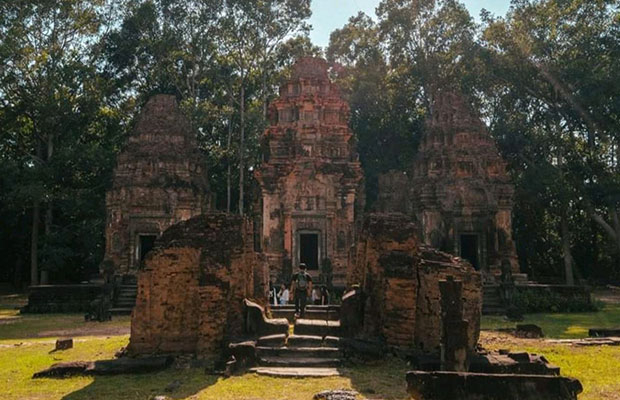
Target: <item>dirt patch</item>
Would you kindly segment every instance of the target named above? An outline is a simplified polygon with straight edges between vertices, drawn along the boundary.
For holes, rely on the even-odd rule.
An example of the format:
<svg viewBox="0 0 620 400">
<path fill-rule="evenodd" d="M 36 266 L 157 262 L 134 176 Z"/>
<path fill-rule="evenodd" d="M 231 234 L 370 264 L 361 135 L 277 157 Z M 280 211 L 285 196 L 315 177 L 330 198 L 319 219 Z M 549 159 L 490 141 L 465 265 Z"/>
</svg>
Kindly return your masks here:
<svg viewBox="0 0 620 400">
<path fill-rule="evenodd" d="M 593 293 L 594 298 L 607 304 L 620 304 L 620 287 L 609 285 L 604 288 L 595 290 Z"/>
<path fill-rule="evenodd" d="M 535 339 L 522 338 L 518 338 L 508 333 L 495 331 L 481 331 L 479 345 L 490 350 L 503 349 L 516 349 L 530 347 L 534 346 L 538 347 L 551 346 L 557 345 L 557 343 L 552 343 L 548 340 L 539 338 Z"/>
<path fill-rule="evenodd" d="M 60 330 L 52 330 L 42 331 L 37 334 L 38 337 L 75 336 L 113 336 L 128 335 L 130 332 L 130 325 L 114 326 L 108 326 L 86 325 L 83 327 Z"/>
</svg>

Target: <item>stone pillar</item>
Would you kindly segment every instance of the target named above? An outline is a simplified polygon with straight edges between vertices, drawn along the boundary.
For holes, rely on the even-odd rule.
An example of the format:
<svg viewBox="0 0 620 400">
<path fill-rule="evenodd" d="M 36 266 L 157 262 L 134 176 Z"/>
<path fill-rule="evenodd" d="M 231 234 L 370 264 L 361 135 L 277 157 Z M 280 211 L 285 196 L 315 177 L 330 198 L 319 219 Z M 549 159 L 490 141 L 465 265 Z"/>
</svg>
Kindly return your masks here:
<svg viewBox="0 0 620 400">
<path fill-rule="evenodd" d="M 462 282 L 454 280 L 453 276 L 447 276 L 445 280 L 440 280 L 439 285 L 441 296 L 441 321 L 442 325 L 441 340 L 441 370 L 452 371 L 466 372 L 469 366 L 468 359 L 468 321 L 463 319 Z"/>
</svg>

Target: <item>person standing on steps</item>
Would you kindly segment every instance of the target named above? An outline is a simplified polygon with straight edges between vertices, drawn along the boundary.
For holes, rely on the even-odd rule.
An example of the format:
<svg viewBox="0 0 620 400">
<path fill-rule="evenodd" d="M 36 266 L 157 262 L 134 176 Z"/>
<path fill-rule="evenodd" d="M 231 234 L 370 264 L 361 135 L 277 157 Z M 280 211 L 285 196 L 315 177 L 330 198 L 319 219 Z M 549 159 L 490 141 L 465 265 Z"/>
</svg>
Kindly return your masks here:
<svg viewBox="0 0 620 400">
<path fill-rule="evenodd" d="M 280 305 L 284 305 L 288 304 L 289 300 L 289 291 L 283 283 L 278 294 Z"/>
<path fill-rule="evenodd" d="M 312 290 L 312 280 L 310 275 L 306 271 L 306 266 L 303 262 L 299 266 L 299 272 L 293 277 L 292 284 L 292 290 L 294 294 L 295 306 L 295 314 L 301 318 L 304 318 L 308 295 Z"/>
</svg>

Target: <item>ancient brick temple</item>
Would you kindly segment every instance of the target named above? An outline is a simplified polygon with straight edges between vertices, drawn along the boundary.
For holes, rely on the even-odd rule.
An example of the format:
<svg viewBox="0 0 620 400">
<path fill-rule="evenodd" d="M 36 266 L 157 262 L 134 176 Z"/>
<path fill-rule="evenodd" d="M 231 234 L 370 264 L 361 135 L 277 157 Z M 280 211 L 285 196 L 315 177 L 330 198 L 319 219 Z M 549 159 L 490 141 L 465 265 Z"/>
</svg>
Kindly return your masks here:
<svg viewBox="0 0 620 400">
<path fill-rule="evenodd" d="M 229 338 L 242 334 L 244 323 L 243 300 L 248 297 L 263 301 L 268 287 L 261 285 L 262 263 L 253 248 L 253 234 L 250 224 L 243 217 L 218 213 L 207 213 L 172 226 L 156 241 L 156 245 L 146 258 L 144 269 L 140 271 L 138 281 L 138 297 L 132 314 L 131 335 L 129 349 L 132 354 L 172 353 L 217 354 Z"/>
<path fill-rule="evenodd" d="M 280 95 L 269 107 L 270 126 L 266 130 L 263 137 L 264 161 L 255 175 L 260 185 L 262 196 L 262 249 L 269 263 L 273 279 L 284 279 L 291 269 L 303 262 L 308 265 L 311 274 L 316 274 L 324 260 L 328 259 L 333 269 L 335 284 L 345 280 L 348 249 L 354 242 L 354 224 L 360 201 L 362 173 L 354 143 L 353 134 L 349 127 L 349 106 L 342 98 L 338 89 L 329 79 L 327 61 L 316 58 L 303 58 L 294 65 L 291 79 L 280 88 Z"/>
<path fill-rule="evenodd" d="M 135 273 L 146 253 L 151 249 L 156 238 L 169 226 L 202 213 L 208 209 L 208 183 L 204 160 L 198 148 L 195 135 L 188 121 L 180 111 L 175 97 L 171 95 L 156 95 L 149 99 L 139 116 L 134 130 L 119 157 L 117 166 L 114 172 L 112 187 L 106 195 L 107 218 L 106 229 L 106 247 L 105 260 L 113 263 L 117 274 Z"/>
<path fill-rule="evenodd" d="M 430 115 L 413 167 L 408 173 L 394 172 L 380 178 L 380 192 L 378 208 L 383 211 L 403 211 L 415 216 L 421 224 L 423 241 L 427 244 L 469 260 L 476 269 L 495 274 L 500 274 L 502 262 L 509 261 L 514 272 L 519 272 L 515 248 L 512 236 L 512 213 L 514 188 L 506 171 L 506 165 L 500 155 L 496 145 L 480 118 L 465 101 L 463 96 L 455 92 L 440 90 L 435 93 Z M 409 187 L 404 192 L 401 187 Z"/>
<path fill-rule="evenodd" d="M 436 351 L 440 346 L 442 323 L 442 294 L 440 290 L 440 281 L 452 278 L 457 280 L 462 287 L 462 312 L 466 323 L 463 329 L 465 348 L 472 353 L 479 339 L 482 298 L 481 275 L 469 264 L 458 258 L 423 245 L 418 238 L 419 226 L 412 218 L 400 213 L 387 214 L 370 214 L 364 219 L 348 272 L 348 287 L 359 286 L 364 304 L 356 310 L 352 310 L 348 298 L 343 298 L 343 307 L 341 314 L 343 327 L 349 335 L 370 338 L 383 338 L 388 345 L 406 348 L 413 348 L 425 351 Z"/>
</svg>

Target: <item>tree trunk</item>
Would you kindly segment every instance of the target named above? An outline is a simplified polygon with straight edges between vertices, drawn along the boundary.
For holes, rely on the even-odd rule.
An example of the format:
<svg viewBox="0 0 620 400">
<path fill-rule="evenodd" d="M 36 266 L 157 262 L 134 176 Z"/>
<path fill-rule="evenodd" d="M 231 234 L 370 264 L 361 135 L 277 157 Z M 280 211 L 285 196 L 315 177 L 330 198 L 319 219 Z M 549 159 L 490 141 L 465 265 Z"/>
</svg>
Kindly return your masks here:
<svg viewBox="0 0 620 400">
<path fill-rule="evenodd" d="M 264 123 L 267 119 L 267 112 L 268 108 L 267 101 L 267 83 L 266 85 L 267 76 L 265 70 L 263 70 L 262 79 L 262 98 L 263 114 L 262 112 L 263 117 L 263 121 Z"/>
<path fill-rule="evenodd" d="M 227 197 L 226 210 L 229 214 L 231 210 L 231 187 L 232 159 L 230 156 L 230 152 L 232 141 L 232 121 L 233 113 L 231 112 L 229 119 L 228 125 L 227 148 L 227 153 L 228 157 L 227 164 Z M 232 111 L 233 101 L 231 96 L 230 105 Z"/>
<path fill-rule="evenodd" d="M 565 271 L 566 284 L 571 286 L 574 285 L 573 266 L 573 258 L 571 254 L 570 245 L 570 233 L 568 225 L 568 220 L 566 215 L 564 214 L 561 219 L 561 228 L 562 248 L 564 261 Z"/>
<path fill-rule="evenodd" d="M 612 218 L 613 227 L 608 223 L 604 219 L 601 215 L 597 214 L 592 208 L 589 211 L 593 220 L 598 223 L 613 241 L 616 247 L 616 259 L 617 267 L 620 268 L 620 219 L 618 215 L 618 211 L 614 208 L 610 208 L 609 212 Z"/>
<path fill-rule="evenodd" d="M 53 205 L 51 200 L 48 200 L 46 206 L 44 230 L 46 237 L 51 234 L 51 230 L 53 219 Z M 49 133 L 47 141 L 47 155 L 46 162 L 49 166 L 54 152 L 54 133 Z"/>
<path fill-rule="evenodd" d="M 244 171 L 245 167 L 244 158 L 245 148 L 244 150 L 245 142 L 245 99 L 244 80 L 242 79 L 241 87 L 240 110 L 240 135 L 239 158 L 239 200 L 238 205 L 239 211 L 239 215 L 244 215 Z"/>
<path fill-rule="evenodd" d="M 31 266 L 30 270 L 31 274 L 30 285 L 38 285 L 39 281 L 38 254 L 39 230 L 40 219 L 41 203 L 39 199 L 36 199 L 33 203 L 31 238 L 31 250 L 30 254 L 31 260 Z M 43 151 L 41 142 L 36 139 L 36 155 L 38 162 L 41 160 Z"/>
<path fill-rule="evenodd" d="M 33 207 L 33 209 L 31 239 L 31 285 L 37 285 L 39 281 L 38 272 L 38 246 L 40 214 L 40 202 L 35 200 Z"/>
</svg>

